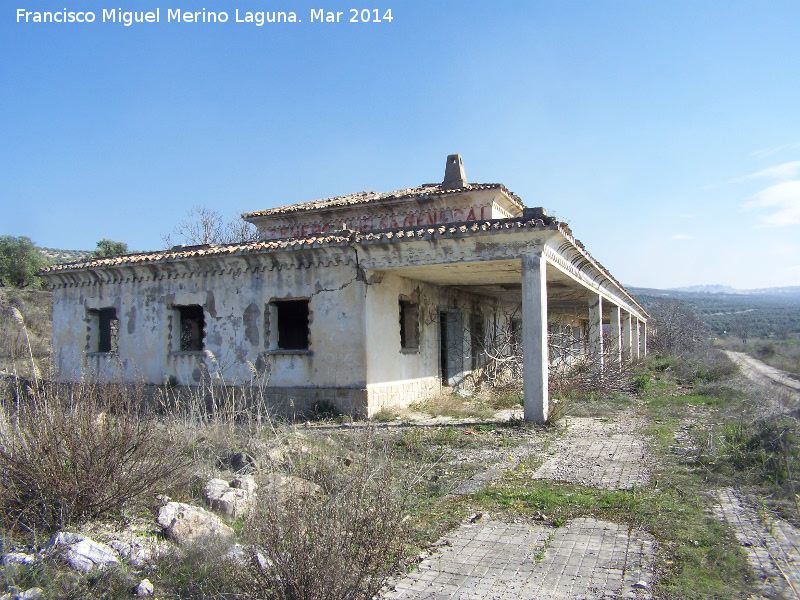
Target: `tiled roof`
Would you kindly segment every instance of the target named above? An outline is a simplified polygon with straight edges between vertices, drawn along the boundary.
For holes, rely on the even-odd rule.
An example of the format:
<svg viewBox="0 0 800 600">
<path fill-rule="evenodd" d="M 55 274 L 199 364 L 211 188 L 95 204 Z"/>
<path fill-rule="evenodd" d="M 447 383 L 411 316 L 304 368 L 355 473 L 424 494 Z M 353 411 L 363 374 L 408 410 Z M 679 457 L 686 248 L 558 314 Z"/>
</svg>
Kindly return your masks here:
<svg viewBox="0 0 800 600">
<path fill-rule="evenodd" d="M 443 189 L 441 184 L 425 184 L 418 187 L 386 192 L 366 191 L 280 207 L 246 213 L 242 215 L 245 219 L 289 214 L 299 212 L 317 211 L 334 208 L 342 208 L 370 203 L 389 203 L 414 198 L 422 199 L 481 190 L 498 189 L 506 194 L 518 208 L 523 209 L 524 205 L 521 199 L 507 189 L 504 185 L 495 183 L 487 184 L 469 184 L 465 187 L 453 189 Z"/>
<path fill-rule="evenodd" d="M 508 231 L 530 228 L 539 228 L 556 224 L 555 219 L 545 217 L 546 221 L 541 219 L 531 220 L 520 218 L 431 225 L 356 232 L 348 230 L 314 234 L 302 237 L 260 241 L 243 244 L 216 244 L 193 246 L 180 246 L 166 251 L 132 254 L 115 257 L 72 262 L 53 265 L 40 271 L 44 275 L 63 272 L 131 266 L 141 264 L 169 262 L 184 259 L 215 256 L 249 254 L 274 251 L 289 251 L 357 243 L 376 243 L 407 239 L 426 239 L 455 236 L 462 234 Z"/>
<path fill-rule="evenodd" d="M 384 243 L 405 240 L 428 240 L 480 233 L 491 233 L 510 232 L 529 229 L 557 228 L 592 263 L 621 290 L 644 312 L 643 308 L 614 276 L 589 254 L 582 243 L 574 237 L 568 225 L 550 216 L 535 219 L 515 218 L 410 227 L 396 228 L 358 232 L 348 230 L 315 234 L 303 237 L 261 241 L 243 244 L 226 244 L 177 247 L 166 251 L 136 254 L 53 265 L 39 271 L 44 275 L 98 269 L 135 266 L 142 264 L 167 263 L 178 260 L 218 256 L 256 254 L 264 252 L 290 251 L 356 244 Z"/>
</svg>

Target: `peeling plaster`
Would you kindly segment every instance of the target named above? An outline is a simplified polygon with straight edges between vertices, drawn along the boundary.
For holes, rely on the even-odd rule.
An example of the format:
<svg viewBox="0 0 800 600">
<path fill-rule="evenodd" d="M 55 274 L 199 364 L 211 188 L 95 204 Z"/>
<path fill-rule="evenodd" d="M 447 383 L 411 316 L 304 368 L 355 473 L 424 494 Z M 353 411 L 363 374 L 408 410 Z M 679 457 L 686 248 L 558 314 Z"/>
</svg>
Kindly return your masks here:
<svg viewBox="0 0 800 600">
<path fill-rule="evenodd" d="M 245 339 L 253 346 L 258 346 L 260 341 L 258 322 L 259 317 L 261 312 L 255 303 L 250 303 L 244 311 L 243 316 L 244 331 Z"/>
<path fill-rule="evenodd" d="M 133 334 L 135 330 L 136 318 L 136 307 L 134 304 L 125 314 L 127 318 L 127 330 L 128 334 Z"/>
</svg>

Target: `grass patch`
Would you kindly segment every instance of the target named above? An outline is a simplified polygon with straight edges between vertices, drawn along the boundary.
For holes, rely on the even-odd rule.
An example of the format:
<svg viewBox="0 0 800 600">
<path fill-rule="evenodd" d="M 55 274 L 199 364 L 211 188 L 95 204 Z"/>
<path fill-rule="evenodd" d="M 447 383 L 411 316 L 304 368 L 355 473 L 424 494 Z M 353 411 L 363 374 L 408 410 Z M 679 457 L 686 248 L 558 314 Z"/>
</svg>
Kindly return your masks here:
<svg viewBox="0 0 800 600">
<path fill-rule="evenodd" d="M 486 399 L 478 396 L 466 398 L 454 393 L 452 394 L 442 394 L 419 404 L 413 406 L 414 409 L 434 416 L 440 416 L 456 418 L 471 418 L 485 420 L 491 419 L 496 411 Z"/>
</svg>

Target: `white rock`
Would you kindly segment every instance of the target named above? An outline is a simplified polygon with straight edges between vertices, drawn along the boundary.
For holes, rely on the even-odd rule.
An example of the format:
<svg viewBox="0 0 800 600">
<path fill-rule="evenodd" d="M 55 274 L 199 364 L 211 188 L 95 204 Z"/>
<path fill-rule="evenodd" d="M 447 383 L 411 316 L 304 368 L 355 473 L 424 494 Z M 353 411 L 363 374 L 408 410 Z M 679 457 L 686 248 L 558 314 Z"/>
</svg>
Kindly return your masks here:
<svg viewBox="0 0 800 600">
<path fill-rule="evenodd" d="M 145 542 L 139 538 L 133 537 L 130 541 L 114 540 L 108 544 L 123 557 L 127 559 L 132 566 L 137 569 L 144 568 L 153 561 L 155 553 L 155 543 L 149 543 Z"/>
<path fill-rule="evenodd" d="M 35 562 L 35 556 L 23 553 L 17 552 L 13 552 L 4 555 L 2 559 L 2 564 L 5 568 L 13 564 L 30 565 Z"/>
<path fill-rule="evenodd" d="M 323 494 L 322 487 L 309 481 L 298 477 L 273 472 L 265 475 L 262 481 L 263 489 L 267 495 L 277 495 L 278 499 L 283 499 L 289 496 L 319 496 Z"/>
<path fill-rule="evenodd" d="M 102 568 L 110 564 L 119 564 L 118 555 L 114 549 L 109 546 L 82 535 L 62 532 L 53 537 L 48 544 L 48 548 L 52 549 L 63 545 L 66 549 L 64 556 L 67 562 L 75 569 L 87 573 L 96 568 Z"/>
<path fill-rule="evenodd" d="M 228 538 L 232 537 L 234 533 L 219 517 L 201 508 L 178 502 L 169 502 L 160 509 L 157 522 L 164 530 L 165 535 L 181 546 L 189 544 L 204 538 L 218 536 Z"/>
<path fill-rule="evenodd" d="M 44 600 L 45 596 L 43 590 L 37 587 L 35 587 L 27 590 L 19 596 L 20 600 Z"/>
<path fill-rule="evenodd" d="M 230 486 L 224 479 L 212 479 L 206 485 L 203 492 L 204 498 L 210 509 L 228 519 L 234 520 L 246 514 L 251 508 L 255 499 L 255 494 L 250 489 Z M 240 485 L 246 478 L 236 480 Z M 254 480 L 250 487 L 255 486 Z"/>
<path fill-rule="evenodd" d="M 138 596 L 146 596 L 154 594 L 154 585 L 146 578 L 141 581 L 137 587 L 136 594 Z"/>
<path fill-rule="evenodd" d="M 230 487 L 244 490 L 250 493 L 254 493 L 258 487 L 256 483 L 254 475 L 245 475 L 236 478 L 231 481 Z"/>
</svg>

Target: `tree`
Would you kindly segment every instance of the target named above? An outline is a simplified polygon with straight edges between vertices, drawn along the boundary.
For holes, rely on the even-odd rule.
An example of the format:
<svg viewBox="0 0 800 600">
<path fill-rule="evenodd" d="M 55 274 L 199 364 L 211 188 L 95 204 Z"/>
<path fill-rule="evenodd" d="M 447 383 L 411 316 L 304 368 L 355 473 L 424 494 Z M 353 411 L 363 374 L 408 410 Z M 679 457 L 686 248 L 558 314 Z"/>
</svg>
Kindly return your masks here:
<svg viewBox="0 0 800 600">
<path fill-rule="evenodd" d="M 96 248 L 92 254 L 92 258 L 109 258 L 123 255 L 128 253 L 127 243 L 114 241 L 106 238 L 104 238 L 96 243 Z"/>
<path fill-rule="evenodd" d="M 25 236 L 14 237 L 9 235 L 0 236 L 0 285 L 23 288 L 27 287 L 42 288 L 46 285 L 44 280 L 36 275 L 39 270 L 49 265 L 49 261 L 31 239 Z"/>
<path fill-rule="evenodd" d="M 741 340 L 743 345 L 746 344 L 752 328 L 752 324 L 750 316 L 745 312 L 737 316 L 735 323 L 735 333 Z"/>
<path fill-rule="evenodd" d="M 682 301 L 674 299 L 661 299 L 648 308 L 652 319 L 648 323 L 648 344 L 651 349 L 662 355 L 679 356 L 693 351 L 706 342 L 708 338 L 707 330 L 701 320 Z"/>
<path fill-rule="evenodd" d="M 173 245 L 173 236 L 180 238 L 184 244 L 189 245 L 240 243 L 248 243 L 258 240 L 258 233 L 253 225 L 245 221 L 240 217 L 229 222 L 225 222 L 219 211 L 200 206 L 195 206 L 187 213 L 187 217 L 176 226 L 171 234 L 163 237 L 164 241 L 169 248 Z"/>
</svg>

